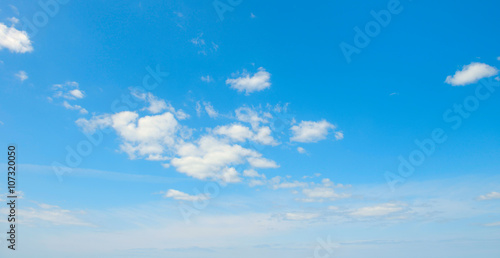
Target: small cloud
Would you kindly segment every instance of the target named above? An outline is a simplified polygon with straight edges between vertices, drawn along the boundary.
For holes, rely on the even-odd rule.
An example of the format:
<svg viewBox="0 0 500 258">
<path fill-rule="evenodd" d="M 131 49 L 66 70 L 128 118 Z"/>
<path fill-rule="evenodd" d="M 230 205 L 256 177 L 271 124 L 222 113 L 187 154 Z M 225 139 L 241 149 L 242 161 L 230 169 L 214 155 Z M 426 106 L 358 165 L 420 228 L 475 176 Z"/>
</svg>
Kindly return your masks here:
<svg viewBox="0 0 500 258">
<path fill-rule="evenodd" d="M 251 76 L 247 73 L 245 73 L 240 77 L 232 79 L 227 79 L 226 82 L 227 85 L 230 85 L 231 88 L 236 89 L 239 93 L 244 91 L 247 96 L 252 92 L 261 91 L 265 89 L 270 88 L 271 85 L 270 80 L 271 74 L 262 67 L 258 68 L 258 72 Z"/>
<path fill-rule="evenodd" d="M 171 198 L 175 200 L 190 201 L 194 201 L 207 200 L 211 198 L 209 196 L 204 194 L 194 195 L 190 195 L 186 193 L 177 190 L 171 189 L 167 191 L 167 192 L 165 195 L 166 198 Z"/>
<path fill-rule="evenodd" d="M 321 215 L 317 213 L 287 213 L 286 212 L 285 217 L 288 220 L 301 221 L 306 220 L 310 220 L 316 218 L 317 218 Z"/>
<path fill-rule="evenodd" d="M 391 93 L 390 92 L 390 96 L 400 95 L 398 94 L 400 93 L 395 92 Z"/>
<path fill-rule="evenodd" d="M 475 83 L 481 79 L 494 76 L 498 74 L 499 70 L 496 68 L 483 63 L 473 62 L 471 64 L 464 66 L 462 70 L 457 71 L 453 76 L 448 76 L 445 81 L 448 84 L 455 86 L 464 86 L 470 84 Z"/>
<path fill-rule="evenodd" d="M 394 213 L 402 211 L 405 205 L 404 204 L 392 203 L 386 203 L 379 205 L 373 206 L 360 208 L 350 213 L 352 216 L 361 217 L 374 217 L 385 216 Z"/>
<path fill-rule="evenodd" d="M 317 142 L 326 139 L 327 135 L 328 135 L 329 131 L 335 129 L 336 127 L 325 120 L 322 120 L 317 122 L 311 121 L 301 121 L 299 125 L 295 125 L 291 127 L 292 133 L 291 141 L 307 143 L 310 142 Z M 337 132 L 341 134 L 338 136 L 336 132 L 336 137 L 343 137 L 343 134 L 341 132 Z"/>
<path fill-rule="evenodd" d="M 496 58 L 498 59 L 496 60 L 500 61 L 500 56 Z"/>
<path fill-rule="evenodd" d="M 219 45 L 215 44 L 217 43 L 212 42 L 212 49 L 215 53 L 218 49 L 219 47 Z"/>
<path fill-rule="evenodd" d="M 199 101 L 197 101 L 196 104 L 196 112 L 198 117 L 202 116 L 201 115 L 202 109 L 202 107 Z"/>
<path fill-rule="evenodd" d="M 297 150 L 299 153 L 304 154 L 306 153 L 306 150 L 303 148 L 302 147 L 298 147 Z"/>
<path fill-rule="evenodd" d="M 218 113 L 211 104 L 210 102 L 204 102 L 205 110 L 211 119 L 212 118 L 217 118 L 219 114 Z"/>
<path fill-rule="evenodd" d="M 66 100 L 63 103 L 63 105 L 66 109 L 71 110 L 77 110 L 82 114 L 88 114 L 88 111 L 80 106 L 78 105 L 73 105 L 69 104 Z"/>
<path fill-rule="evenodd" d="M 54 92 L 53 97 L 47 97 L 48 102 L 52 102 L 56 99 L 63 98 L 62 106 L 69 110 L 77 110 L 81 114 L 88 114 L 87 110 L 79 105 L 75 104 L 71 104 L 70 101 L 74 101 L 85 98 L 85 92 L 79 89 L 79 84 L 73 81 L 69 81 L 63 84 L 54 84 L 52 88 Z"/>
<path fill-rule="evenodd" d="M 250 17 L 253 19 L 257 17 L 252 13 L 251 12 Z"/>
<path fill-rule="evenodd" d="M 216 43 L 212 42 L 211 41 L 211 46 L 206 44 L 206 42 L 204 38 L 203 37 L 203 33 L 200 33 L 197 37 L 190 40 L 192 44 L 193 44 L 198 47 L 198 54 L 208 55 L 207 54 L 207 52 L 211 52 L 212 53 L 217 51 L 219 47 Z"/>
<path fill-rule="evenodd" d="M 199 46 L 205 45 L 205 40 L 201 37 L 203 37 L 203 33 L 200 33 L 198 37 L 191 39 L 191 41 L 194 45 Z"/>
<path fill-rule="evenodd" d="M 180 18 L 184 17 L 183 13 L 174 11 L 173 13 L 178 17 Z"/>
<path fill-rule="evenodd" d="M 500 222 L 496 222 L 492 223 L 484 224 L 484 226 L 491 227 L 495 227 L 500 226 Z"/>
<path fill-rule="evenodd" d="M 16 25 L 19 21 L 19 19 L 15 17 L 10 17 L 12 18 L 7 18 L 7 20 L 11 22 L 12 25 Z"/>
<path fill-rule="evenodd" d="M 205 76 L 201 76 L 201 80 L 208 83 L 213 82 L 213 78 L 209 75 Z"/>
<path fill-rule="evenodd" d="M 79 88 L 79 84 L 76 82 L 67 81 L 69 82 L 67 82 L 63 84 L 57 84 L 53 85 L 54 94 L 53 98 L 63 98 L 71 100 L 81 99 L 85 97 L 85 93 L 81 90 Z"/>
<path fill-rule="evenodd" d="M 19 15 L 20 14 L 19 11 L 16 6 L 12 5 L 9 5 L 9 6 L 16 15 Z"/>
<path fill-rule="evenodd" d="M 343 132 L 339 131 L 340 132 L 335 132 L 335 136 L 336 140 L 340 140 L 344 139 L 344 136 Z"/>
<path fill-rule="evenodd" d="M 500 199 L 500 193 L 496 192 L 492 192 L 485 195 L 482 195 L 478 197 L 478 200 L 487 200 Z"/>
<path fill-rule="evenodd" d="M 26 72 L 24 71 L 20 71 L 14 75 L 17 77 L 21 82 L 24 82 L 27 78 L 28 80 L 28 76 Z"/>
</svg>

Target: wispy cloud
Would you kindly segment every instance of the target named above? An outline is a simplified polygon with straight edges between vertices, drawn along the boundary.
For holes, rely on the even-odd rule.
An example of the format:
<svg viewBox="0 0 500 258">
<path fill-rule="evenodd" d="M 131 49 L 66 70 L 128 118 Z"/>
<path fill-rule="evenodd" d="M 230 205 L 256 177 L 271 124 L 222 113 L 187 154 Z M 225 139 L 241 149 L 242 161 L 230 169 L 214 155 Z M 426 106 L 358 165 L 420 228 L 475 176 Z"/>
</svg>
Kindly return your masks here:
<svg viewBox="0 0 500 258">
<path fill-rule="evenodd" d="M 401 203 L 386 203 L 384 204 L 359 208 L 354 211 L 350 213 L 350 215 L 358 217 L 375 217 L 384 216 L 404 210 L 405 204 Z"/>
<path fill-rule="evenodd" d="M 500 199 L 500 193 L 496 192 L 490 192 L 490 193 L 483 195 L 479 196 L 478 199 L 479 200 L 485 200 Z"/>
<path fill-rule="evenodd" d="M 28 76 L 26 72 L 24 71 L 20 71 L 14 75 L 21 81 L 22 82 L 23 82 L 28 79 Z"/>
<path fill-rule="evenodd" d="M 176 200 L 189 201 L 195 201 L 206 200 L 210 199 L 210 197 L 204 194 L 192 195 L 176 190 L 172 189 L 171 189 L 167 191 L 165 195 L 166 198 L 171 198 Z"/>
</svg>

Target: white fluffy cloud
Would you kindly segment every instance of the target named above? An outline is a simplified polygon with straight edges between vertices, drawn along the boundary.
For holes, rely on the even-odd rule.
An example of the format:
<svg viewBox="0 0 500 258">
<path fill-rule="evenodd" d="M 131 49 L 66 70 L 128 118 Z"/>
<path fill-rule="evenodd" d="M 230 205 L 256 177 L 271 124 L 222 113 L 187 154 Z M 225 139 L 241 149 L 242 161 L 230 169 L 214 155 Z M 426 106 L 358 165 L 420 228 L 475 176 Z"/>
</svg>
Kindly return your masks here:
<svg viewBox="0 0 500 258">
<path fill-rule="evenodd" d="M 165 195 L 166 198 L 171 198 L 176 200 L 189 201 L 196 201 L 207 200 L 211 198 L 207 195 L 203 194 L 194 195 L 190 195 L 186 193 L 177 190 L 171 189 L 167 191 L 167 192 Z"/>
<path fill-rule="evenodd" d="M 139 117 L 138 112 L 125 111 L 110 115 L 93 116 L 90 120 L 81 118 L 75 122 L 86 131 L 90 132 L 107 127 L 112 127 L 123 141 L 120 147 L 122 151 L 126 152 L 132 160 L 142 156 L 148 160 L 165 160 L 167 157 L 163 154 L 173 148 L 176 142 L 176 134 L 180 126 L 172 113 L 168 112 L 158 115 Z"/>
<path fill-rule="evenodd" d="M 253 92 L 261 91 L 270 87 L 271 85 L 270 80 L 271 74 L 262 67 L 258 68 L 258 72 L 251 76 L 247 73 L 245 73 L 240 77 L 232 79 L 227 79 L 226 82 L 227 85 L 230 85 L 231 88 L 236 89 L 239 93 L 244 91 L 247 95 Z"/>
<path fill-rule="evenodd" d="M 4 48 L 8 49 L 12 52 L 21 53 L 32 52 L 33 50 L 32 44 L 26 31 L 20 31 L 13 27 L 14 26 L 8 27 L 4 23 L 0 23 L 0 50 Z"/>
<path fill-rule="evenodd" d="M 462 70 L 456 71 L 454 75 L 446 78 L 445 82 L 454 86 L 462 86 L 474 83 L 478 81 L 483 78 L 494 76 L 498 74 L 498 69 L 483 63 L 473 62 L 470 64 L 464 66 Z"/>
<path fill-rule="evenodd" d="M 273 138 L 271 134 L 272 132 L 270 128 L 266 126 L 256 128 L 254 132 L 249 128 L 240 124 L 231 124 L 233 125 L 220 126 L 214 129 L 214 134 L 225 136 L 232 140 L 236 142 L 243 142 L 247 140 L 253 141 L 263 145 L 278 145 L 277 141 Z"/>
<path fill-rule="evenodd" d="M 175 144 L 175 135 L 178 129 L 178 123 L 173 114 L 168 112 L 158 115 L 150 116 L 146 116 L 139 118 L 138 114 L 134 112 L 124 111 L 125 112 L 118 113 L 112 116 L 113 127 L 122 138 L 124 141 L 120 147 L 125 152 L 133 159 L 137 157 L 137 156 L 144 157 L 149 160 L 164 160 L 165 158 L 164 154 L 169 148 Z"/>
<path fill-rule="evenodd" d="M 303 121 L 298 125 L 291 127 L 292 134 L 291 141 L 307 143 L 308 142 L 317 142 L 326 139 L 327 135 L 328 135 L 329 131 L 335 129 L 335 126 L 331 124 L 325 120 L 322 120 L 317 122 L 311 121 Z"/>
<path fill-rule="evenodd" d="M 237 172 L 233 166 L 247 163 L 256 168 L 276 168 L 279 166 L 273 161 L 263 158 L 261 154 L 253 150 L 248 149 L 236 144 L 231 144 L 228 142 L 210 135 L 202 136 L 198 141 L 191 143 L 185 143 L 180 145 L 177 151 L 178 157 L 171 159 L 171 164 L 180 172 L 199 179 L 210 179 L 221 180 L 225 182 L 238 182 L 240 179 Z"/>
<path fill-rule="evenodd" d="M 482 195 L 478 197 L 478 200 L 485 200 L 500 199 L 500 193 L 496 192 L 492 192 L 485 195 Z"/>
<path fill-rule="evenodd" d="M 225 136 L 237 142 L 243 142 L 247 140 L 252 138 L 254 134 L 253 133 L 248 127 L 238 124 L 231 124 L 233 125 L 220 126 L 214 129 L 214 133 L 216 134 Z"/>
</svg>

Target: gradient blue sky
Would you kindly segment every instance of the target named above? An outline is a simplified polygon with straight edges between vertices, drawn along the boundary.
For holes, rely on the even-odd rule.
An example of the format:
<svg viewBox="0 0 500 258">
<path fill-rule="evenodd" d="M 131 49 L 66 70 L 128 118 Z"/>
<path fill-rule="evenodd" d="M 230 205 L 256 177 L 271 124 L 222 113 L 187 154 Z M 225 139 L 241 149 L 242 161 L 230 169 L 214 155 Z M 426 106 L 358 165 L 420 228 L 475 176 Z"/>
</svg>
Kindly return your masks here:
<svg viewBox="0 0 500 258">
<path fill-rule="evenodd" d="M 17 257 L 200 257 L 500 257 L 500 223 L 500 87 L 499 70 L 500 66 L 499 1 L 468 2 L 412 0 L 300 2 L 238 1 L 40 1 L 58 4 L 47 9 L 37 1 L 5 1 L 0 6 L 0 147 L 13 143 L 18 146 L 20 202 L 19 249 L 13 255 L 3 238 L 0 254 Z M 414 141 L 428 142 L 438 130 L 442 139 L 408 175 L 401 168 L 401 158 L 409 162 L 422 152 Z M 364 32 L 368 24 L 379 26 L 363 47 L 356 46 L 357 28 Z M 382 27 L 372 13 L 390 13 L 391 20 Z M 341 47 L 344 43 L 360 49 L 346 59 Z M 92 146 L 86 155 L 77 154 L 79 146 Z M 73 150 L 80 159 L 77 163 L 67 161 Z M 151 70 L 166 74 L 155 80 Z M 102 139 L 90 144 L 86 135 Z M 0 183 L 0 192 L 5 192 L 7 182 Z M 6 219 L 0 221 L 1 228 L 7 228 Z M 46 25 L 36 20 L 46 17 Z M 156 82 L 155 88 L 144 87 Z"/>
</svg>

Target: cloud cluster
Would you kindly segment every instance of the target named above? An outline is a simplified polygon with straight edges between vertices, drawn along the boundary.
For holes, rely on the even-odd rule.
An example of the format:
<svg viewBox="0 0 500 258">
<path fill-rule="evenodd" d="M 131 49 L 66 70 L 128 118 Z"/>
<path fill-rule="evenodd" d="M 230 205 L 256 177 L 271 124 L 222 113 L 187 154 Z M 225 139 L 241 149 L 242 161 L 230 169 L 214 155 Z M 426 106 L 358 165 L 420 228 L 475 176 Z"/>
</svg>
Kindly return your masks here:
<svg viewBox="0 0 500 258">
<path fill-rule="evenodd" d="M 71 104 L 70 101 L 73 101 L 85 98 L 85 92 L 79 89 L 79 84 L 73 81 L 73 82 L 70 81 L 63 84 L 57 84 L 53 85 L 52 89 L 54 93 L 52 97 L 49 97 L 49 101 L 52 101 L 54 99 L 63 99 L 62 105 L 67 109 L 72 110 L 76 110 L 83 114 L 87 114 L 88 112 L 87 110 L 79 105 L 75 104 Z"/>
<path fill-rule="evenodd" d="M 316 202 L 345 198 L 347 195 L 337 194 L 326 180 L 321 185 L 302 182 L 289 182 L 278 177 L 268 180 L 265 175 L 257 173 L 256 169 L 279 169 L 278 163 L 266 157 L 256 149 L 265 146 L 276 146 L 281 144 L 279 140 L 285 136 L 290 122 L 275 118 L 273 114 L 278 116 L 287 109 L 287 105 L 266 106 L 266 108 L 244 106 L 236 109 L 233 114 L 221 116 L 226 119 L 230 119 L 234 122 L 209 128 L 190 128 L 181 121 L 191 117 L 181 110 L 177 110 L 169 103 L 149 93 L 138 92 L 131 88 L 132 95 L 142 101 L 144 107 L 138 107 L 136 111 L 125 111 L 109 114 L 94 115 L 90 118 L 80 118 L 75 123 L 88 133 L 109 128 L 117 134 L 120 140 L 120 150 L 128 155 L 130 159 L 144 159 L 154 161 L 161 161 L 165 168 L 171 167 L 179 172 L 201 180 L 214 180 L 226 183 L 245 182 L 252 186 L 269 185 L 274 189 L 303 187 L 304 200 Z M 325 120 L 319 122 L 303 121 L 291 128 L 293 141 L 312 142 L 324 139 L 335 127 Z M 78 91 L 78 83 L 71 82 L 64 85 L 56 85 L 55 97 L 71 100 L 83 97 L 85 93 Z M 207 114 L 214 119 L 220 115 L 209 102 L 196 102 L 196 112 L 201 114 L 202 103 Z M 283 131 L 276 131 L 277 125 L 284 126 Z M 67 108 L 73 109 L 68 103 Z"/>
<path fill-rule="evenodd" d="M 275 145 L 276 141 L 271 135 L 271 128 L 261 125 L 265 120 L 259 117 L 259 113 L 250 109 L 245 112 L 236 112 L 239 119 L 253 124 L 252 129 L 240 124 L 232 124 L 209 129 L 197 138 L 192 137 L 191 129 L 181 124 L 174 108 L 170 108 L 168 104 L 152 95 L 144 95 L 136 94 L 140 99 L 144 99 L 148 107 L 139 110 L 153 113 L 164 112 L 151 115 L 142 115 L 137 111 L 124 111 L 113 114 L 94 115 L 91 119 L 81 118 L 76 121 L 77 125 L 89 133 L 106 128 L 112 128 L 121 139 L 120 149 L 132 159 L 140 158 L 165 162 L 165 167 L 172 166 L 179 172 L 198 179 L 207 180 L 219 180 L 226 183 L 234 183 L 242 181 L 240 169 L 256 169 L 277 168 L 280 166 L 274 161 L 264 158 L 262 154 L 255 150 L 243 147 L 240 142 L 248 140 L 267 145 Z"/>
</svg>

